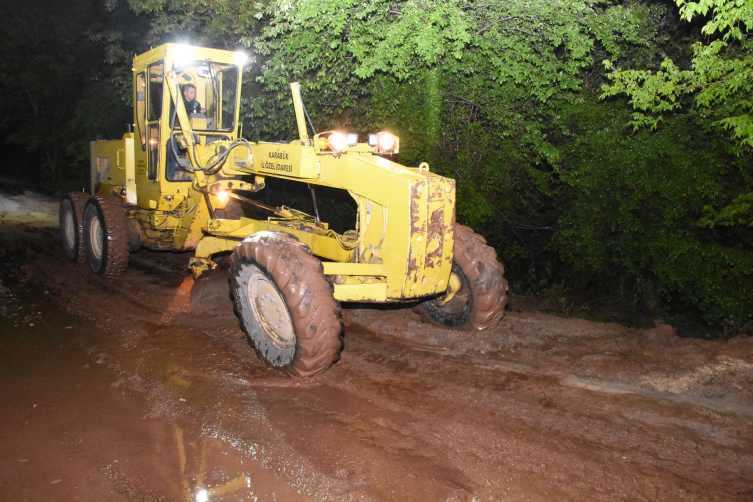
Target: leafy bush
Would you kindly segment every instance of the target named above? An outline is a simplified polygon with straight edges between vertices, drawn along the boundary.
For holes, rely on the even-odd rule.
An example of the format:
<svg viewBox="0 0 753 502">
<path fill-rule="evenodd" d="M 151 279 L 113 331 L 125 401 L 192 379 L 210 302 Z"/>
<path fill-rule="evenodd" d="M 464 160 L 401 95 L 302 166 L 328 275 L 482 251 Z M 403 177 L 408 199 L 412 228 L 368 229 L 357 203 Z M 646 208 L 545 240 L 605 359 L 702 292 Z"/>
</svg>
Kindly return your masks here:
<svg viewBox="0 0 753 502">
<path fill-rule="evenodd" d="M 703 217 L 708 208 L 728 205 L 741 187 L 751 188 L 743 159 L 724 152 L 725 139 L 704 130 L 690 118 L 681 116 L 669 119 L 654 133 L 644 130 L 631 135 L 625 129 L 630 116 L 621 102 L 579 105 L 570 109 L 564 121 L 578 135 L 564 150 L 561 180 L 570 187 L 571 205 L 562 220 L 564 229 L 556 238 L 556 246 L 561 256 L 579 273 L 587 274 L 596 282 L 613 282 L 650 295 L 656 290 L 666 299 L 677 298 L 700 309 L 709 322 L 740 327 L 749 320 L 753 311 L 753 231 L 730 233 L 728 229 L 710 228 Z"/>
</svg>

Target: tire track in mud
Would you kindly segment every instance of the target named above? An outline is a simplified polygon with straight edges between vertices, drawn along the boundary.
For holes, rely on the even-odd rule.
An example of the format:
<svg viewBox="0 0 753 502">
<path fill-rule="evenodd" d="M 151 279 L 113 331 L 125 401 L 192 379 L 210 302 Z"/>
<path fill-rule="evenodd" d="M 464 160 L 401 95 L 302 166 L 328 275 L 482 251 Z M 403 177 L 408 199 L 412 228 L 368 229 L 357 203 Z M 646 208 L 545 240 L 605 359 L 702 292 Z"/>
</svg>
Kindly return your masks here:
<svg viewBox="0 0 753 502">
<path fill-rule="evenodd" d="M 753 406 L 743 404 L 729 400 L 704 398 L 696 395 L 688 394 L 678 394 L 670 392 L 658 392 L 619 382 L 600 381 L 579 376 L 535 367 L 527 364 L 516 362 L 502 361 L 495 359 L 470 356 L 460 351 L 445 349 L 437 349 L 430 347 L 405 344 L 420 352 L 429 352 L 445 357 L 455 357 L 480 369 L 495 370 L 533 375 L 548 375 L 558 377 L 561 385 L 596 392 L 611 394 L 634 394 L 660 402 L 668 402 L 695 405 L 722 413 L 734 413 L 747 417 L 753 417 Z"/>
<path fill-rule="evenodd" d="M 349 330 L 369 339 L 369 347 L 354 350 L 352 341 L 349 354 L 357 352 L 359 373 L 373 382 L 359 382 L 358 389 L 374 385 L 374 394 L 382 394 L 380 402 L 385 407 L 422 412 L 422 420 L 443 431 L 440 437 L 463 436 L 463 444 L 475 444 L 474 454 L 485 451 L 484 432 L 495 431 L 492 436 L 508 444 L 504 455 L 490 455 L 483 463 L 509 465 L 505 458 L 515 458 L 513 471 L 558 479 L 571 479 L 572 486 L 587 485 L 603 477 L 604 495 L 632 498 L 639 494 L 648 499 L 674 498 L 671 494 L 685 492 L 701 499 L 718 499 L 718 495 L 705 497 L 710 485 L 696 481 L 708 477 L 711 471 L 720 472 L 718 480 L 707 480 L 719 490 L 742 494 L 753 485 L 753 471 L 745 468 L 753 462 L 750 421 L 729 412 L 720 413 L 683 402 L 671 402 L 654 393 L 609 384 L 595 388 L 607 393 L 590 390 L 579 377 L 553 374 L 516 363 L 495 362 L 494 371 L 474 365 L 466 356 L 448 351 L 408 345 L 370 333 L 365 328 L 348 325 Z M 593 494 L 562 492 L 565 498 L 590 499 Z M 414 361 L 416 352 L 424 353 L 428 361 Z M 530 460 L 538 457 L 547 468 L 543 470 Z M 549 487 L 548 495 L 559 492 L 556 484 Z M 558 469 L 560 465 L 581 466 L 577 469 Z M 625 460 L 628 465 L 614 466 L 617 460 Z M 399 403 L 394 397 L 405 394 Z M 383 386 L 392 386 L 392 391 L 385 391 Z M 435 403 L 423 402 L 432 397 Z M 500 421 L 506 430 L 499 430 Z"/>
</svg>

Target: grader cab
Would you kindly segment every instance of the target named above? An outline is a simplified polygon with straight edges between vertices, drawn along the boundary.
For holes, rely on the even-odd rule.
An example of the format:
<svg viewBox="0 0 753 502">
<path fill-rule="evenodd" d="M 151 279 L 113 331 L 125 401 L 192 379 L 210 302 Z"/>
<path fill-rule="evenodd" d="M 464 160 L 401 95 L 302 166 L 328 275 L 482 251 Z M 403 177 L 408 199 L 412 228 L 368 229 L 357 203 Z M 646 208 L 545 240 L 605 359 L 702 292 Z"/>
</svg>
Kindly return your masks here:
<svg viewBox="0 0 753 502">
<path fill-rule="evenodd" d="M 338 360 L 344 344 L 339 302 L 411 303 L 425 321 L 449 327 L 482 330 L 495 326 L 504 314 L 507 284 L 494 250 L 469 228 L 455 224 L 455 181 L 430 172 L 428 164 L 410 168 L 389 160 L 399 152 L 399 138 L 388 132 L 373 132 L 362 142 L 356 134 L 339 131 L 308 134 L 299 84 L 290 84 L 300 137 L 288 143 L 249 142 L 241 137 L 239 115 L 243 54 L 167 43 L 133 59 L 134 110 L 133 130 L 119 139 L 91 143 L 91 194 L 71 192 L 61 201 L 60 220 L 64 252 L 71 261 L 87 264 L 97 274 L 113 278 L 126 270 L 130 253 L 142 247 L 158 250 L 193 251 L 190 267 L 196 279 L 215 268 L 214 255 L 230 252 L 230 291 L 242 326 L 255 350 L 267 363 L 290 375 L 309 376 L 325 370 Z M 253 193 L 264 189 L 267 176 L 344 190 L 356 201 L 355 229 L 339 235 L 318 217 L 286 206 L 266 207 L 251 198 Z M 252 204 L 270 211 L 266 219 L 247 218 L 238 204 Z"/>
</svg>

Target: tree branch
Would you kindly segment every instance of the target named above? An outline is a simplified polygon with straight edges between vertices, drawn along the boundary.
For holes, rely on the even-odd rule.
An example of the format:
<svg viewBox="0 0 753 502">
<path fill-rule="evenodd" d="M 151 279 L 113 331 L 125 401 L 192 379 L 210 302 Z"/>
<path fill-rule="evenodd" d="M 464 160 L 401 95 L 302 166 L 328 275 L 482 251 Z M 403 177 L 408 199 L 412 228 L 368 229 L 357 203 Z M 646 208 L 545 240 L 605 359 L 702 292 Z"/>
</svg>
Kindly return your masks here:
<svg viewBox="0 0 753 502">
<path fill-rule="evenodd" d="M 473 102 L 461 96 L 456 95 L 452 94 L 445 94 L 448 96 L 456 98 L 469 105 L 474 106 L 488 113 L 492 113 L 489 110 L 484 107 Z M 455 101 L 446 100 L 444 101 L 449 103 Z"/>
<path fill-rule="evenodd" d="M 456 175 L 460 179 L 464 179 L 462 175 L 461 176 L 457 169 L 454 165 L 449 159 L 445 151 L 442 147 L 439 142 L 435 143 L 439 150 L 441 155 L 448 164 L 452 170 Z"/>
<path fill-rule="evenodd" d="M 493 25 L 505 22 L 514 19 L 520 19 L 525 18 L 534 19 L 540 17 L 537 15 L 513 15 L 502 18 L 498 18 L 497 20 L 490 22 L 476 32 L 476 36 L 484 32 L 489 30 Z M 528 34 L 528 33 L 522 30 L 517 29 L 517 31 L 521 31 Z"/>
</svg>

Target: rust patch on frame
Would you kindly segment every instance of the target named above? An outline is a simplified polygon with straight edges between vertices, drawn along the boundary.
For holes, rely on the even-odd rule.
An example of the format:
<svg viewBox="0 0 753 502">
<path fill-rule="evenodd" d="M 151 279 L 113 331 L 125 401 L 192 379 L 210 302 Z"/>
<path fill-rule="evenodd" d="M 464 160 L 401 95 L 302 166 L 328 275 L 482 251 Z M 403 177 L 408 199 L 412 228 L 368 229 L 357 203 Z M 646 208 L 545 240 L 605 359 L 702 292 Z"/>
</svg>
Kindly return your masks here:
<svg viewBox="0 0 753 502">
<path fill-rule="evenodd" d="M 408 288 L 408 284 L 414 284 L 418 282 L 422 266 L 419 259 L 421 250 L 425 244 L 426 240 L 423 241 L 423 246 L 414 244 L 414 236 L 418 235 L 425 236 L 426 232 L 426 224 L 425 215 L 421 209 L 421 192 L 427 184 L 425 181 L 417 181 L 410 185 L 410 221 L 411 225 L 410 240 L 410 247 L 406 273 L 406 279 L 403 290 L 403 297 L 415 297 Z"/>
<path fill-rule="evenodd" d="M 428 221 L 427 242 L 426 268 L 436 268 L 441 266 L 441 259 L 443 252 L 443 240 L 447 227 L 444 222 L 445 207 L 441 206 L 432 211 Z M 430 252 L 428 247 L 432 242 L 436 242 L 436 247 Z"/>
</svg>

